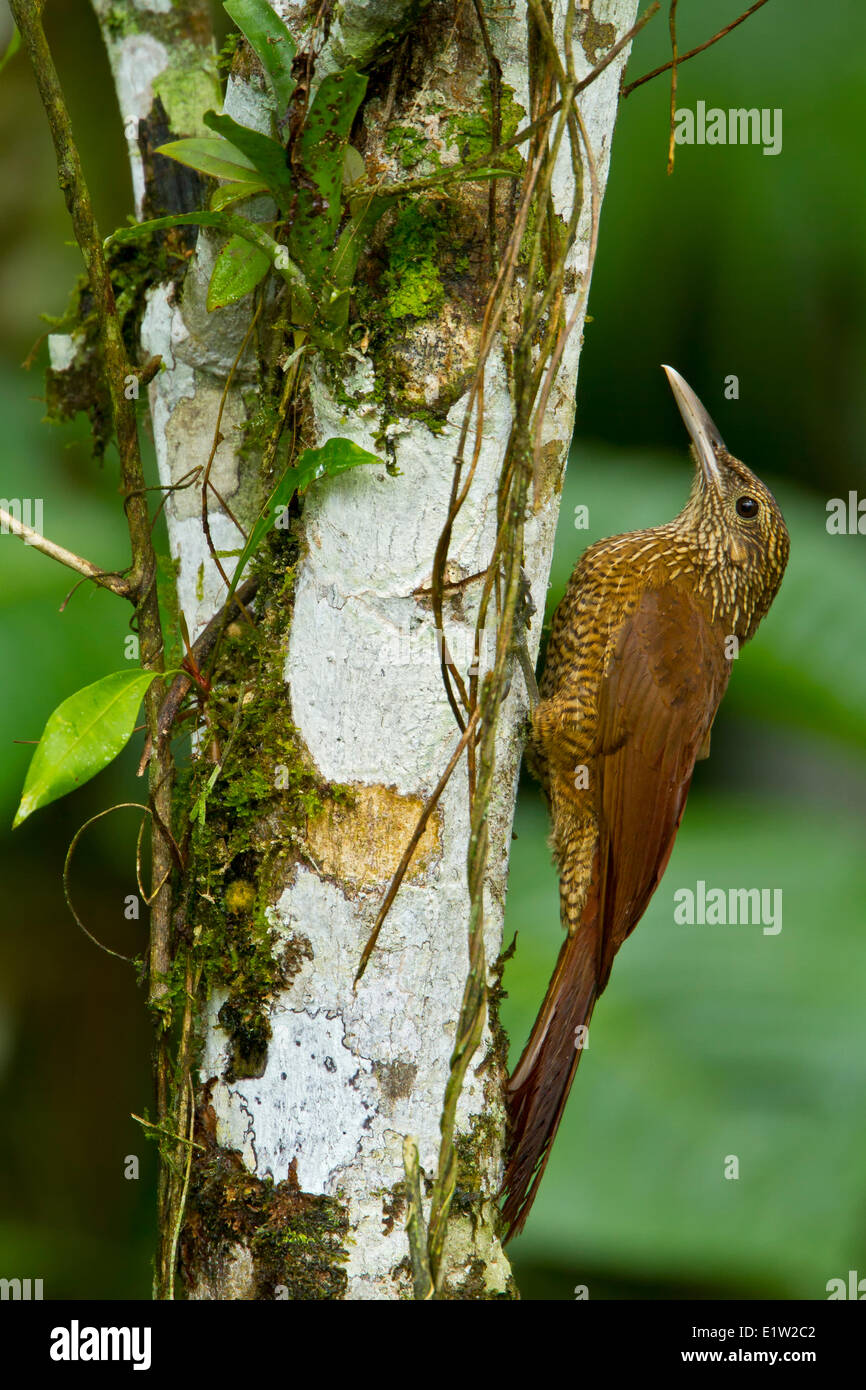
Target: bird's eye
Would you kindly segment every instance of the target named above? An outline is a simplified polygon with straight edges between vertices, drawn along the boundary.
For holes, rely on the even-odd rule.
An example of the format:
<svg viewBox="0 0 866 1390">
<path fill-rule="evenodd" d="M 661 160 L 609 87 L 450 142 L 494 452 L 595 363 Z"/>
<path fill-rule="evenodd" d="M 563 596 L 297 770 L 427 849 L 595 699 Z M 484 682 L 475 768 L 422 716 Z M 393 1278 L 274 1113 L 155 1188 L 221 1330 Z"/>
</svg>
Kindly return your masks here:
<svg viewBox="0 0 866 1390">
<path fill-rule="evenodd" d="M 759 504 L 756 499 L 747 495 L 738 498 L 735 505 L 736 512 L 741 518 L 748 519 L 752 519 L 757 516 L 759 509 Z"/>
</svg>

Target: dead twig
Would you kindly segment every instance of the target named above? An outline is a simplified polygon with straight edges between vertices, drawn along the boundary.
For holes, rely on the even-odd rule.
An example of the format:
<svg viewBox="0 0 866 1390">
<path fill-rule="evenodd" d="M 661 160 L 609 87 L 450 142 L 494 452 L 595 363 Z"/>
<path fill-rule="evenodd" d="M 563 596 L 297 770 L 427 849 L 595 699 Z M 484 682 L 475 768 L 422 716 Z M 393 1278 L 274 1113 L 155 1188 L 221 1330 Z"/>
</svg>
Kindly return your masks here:
<svg viewBox="0 0 866 1390">
<path fill-rule="evenodd" d="M 680 65 L 709 48 L 741 24 L 765 4 L 768 0 L 757 0 L 750 8 L 708 40 L 685 54 L 669 61 L 623 87 L 621 93 L 623 99 L 639 87 L 672 68 L 675 62 Z"/>
</svg>

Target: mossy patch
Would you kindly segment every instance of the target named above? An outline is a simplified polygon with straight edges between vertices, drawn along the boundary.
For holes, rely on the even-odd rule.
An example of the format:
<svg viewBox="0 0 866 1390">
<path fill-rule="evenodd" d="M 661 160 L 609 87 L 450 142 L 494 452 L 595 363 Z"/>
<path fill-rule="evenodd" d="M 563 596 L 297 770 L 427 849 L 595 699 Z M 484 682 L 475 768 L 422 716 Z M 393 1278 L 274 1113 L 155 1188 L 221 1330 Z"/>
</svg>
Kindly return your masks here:
<svg viewBox="0 0 866 1390">
<path fill-rule="evenodd" d="M 226 1298 L 227 1276 L 240 1251 L 245 1252 L 245 1297 L 251 1300 L 339 1300 L 345 1297 L 347 1282 L 346 1266 L 349 1219 L 345 1206 L 335 1198 L 301 1192 L 294 1162 L 285 1180 L 278 1183 L 250 1175 L 237 1152 L 219 1149 L 214 1142 L 215 1117 L 207 1102 L 200 1113 L 205 1117 L 195 1137 L 205 1150 L 194 1159 L 181 1244 L 181 1269 L 192 1294 Z"/>
<path fill-rule="evenodd" d="M 581 35 L 581 44 L 587 59 L 591 66 L 596 66 L 602 56 L 612 45 L 617 38 L 615 25 L 611 23 L 598 21 L 590 11 L 585 15 Z"/>
<path fill-rule="evenodd" d="M 322 781 L 293 725 L 288 691 L 283 674 L 286 608 L 290 606 L 297 544 L 293 533 L 275 531 L 259 560 L 258 624 L 231 623 L 220 649 L 207 708 L 207 731 L 197 757 L 179 774 L 175 799 L 176 813 L 188 851 L 183 933 L 201 976 L 201 996 L 217 988 L 226 994 L 218 1019 L 231 1037 L 231 1055 L 226 1080 L 263 1074 L 271 1031 L 269 1013 L 275 995 L 287 987 L 310 948 L 300 939 L 286 947 L 272 920 L 272 909 L 304 849 L 307 824 L 333 806 L 351 806 L 351 791 Z"/>
<path fill-rule="evenodd" d="M 184 137 L 204 136 L 210 133 L 202 120 L 203 113 L 220 102 L 220 90 L 213 71 L 206 70 L 194 62 L 184 61 L 179 58 L 175 65 L 165 68 L 153 82 L 153 95 L 160 98 L 168 115 L 172 130 L 181 133 Z"/>
<path fill-rule="evenodd" d="M 448 139 L 456 145 L 463 161 L 481 160 L 494 146 L 491 86 L 485 81 L 482 90 L 482 109 L 475 112 L 461 113 L 445 118 L 442 124 Z M 525 108 L 515 100 L 513 89 L 504 83 L 501 88 L 499 107 L 500 128 L 498 144 L 506 142 L 516 134 L 526 117 Z M 518 174 L 523 168 L 523 158 L 519 149 L 515 148 L 505 152 L 497 158 L 496 167 L 512 169 Z"/>
<path fill-rule="evenodd" d="M 488 1199 L 486 1188 L 490 1168 L 498 1162 L 501 1145 L 501 1127 L 498 1119 L 486 1112 L 472 1117 L 469 1131 L 457 1134 L 453 1143 L 458 1162 L 458 1176 L 452 1206 L 453 1213 L 467 1216 L 474 1225 L 479 1218 L 481 1208 Z"/>
<path fill-rule="evenodd" d="M 385 313 L 391 319 L 412 318 L 423 319 L 434 315 L 443 305 L 445 294 L 438 267 L 441 242 L 446 230 L 447 220 L 441 208 L 431 201 L 422 200 L 410 203 L 400 211 L 387 240 L 388 262 L 383 281 L 385 292 Z"/>
<path fill-rule="evenodd" d="M 433 432 L 442 432 L 451 406 L 463 394 L 476 368 L 481 321 L 491 273 L 486 233 L 486 210 L 467 198 L 423 197 L 404 205 L 384 227 L 382 239 L 367 264 L 356 294 L 357 312 L 364 326 L 375 371 L 372 396 L 379 408 L 383 445 L 388 444 L 384 431 L 391 421 L 407 417 L 420 420 Z M 357 409 L 355 398 L 346 400 L 346 409 Z"/>
<path fill-rule="evenodd" d="M 76 342 L 75 362 L 66 370 L 46 372 L 46 418 L 55 423 L 70 421 L 81 411 L 89 417 L 95 458 L 101 461 L 113 436 L 112 414 L 97 314 L 88 276 L 83 273 L 75 282 L 66 311 L 60 316 L 43 315 L 52 333 L 74 335 Z M 154 233 L 124 245 L 111 244 L 107 259 L 124 344 L 130 362 L 134 364 L 139 358 L 139 330 L 145 307 L 145 291 L 154 285 L 179 277 L 186 268 L 188 254 L 176 233 Z"/>
<path fill-rule="evenodd" d="M 394 155 L 403 169 L 410 170 L 425 161 L 438 168 L 440 161 L 439 153 L 422 133 L 413 127 L 396 124 L 387 131 L 384 140 L 384 147 L 387 153 Z"/>
</svg>

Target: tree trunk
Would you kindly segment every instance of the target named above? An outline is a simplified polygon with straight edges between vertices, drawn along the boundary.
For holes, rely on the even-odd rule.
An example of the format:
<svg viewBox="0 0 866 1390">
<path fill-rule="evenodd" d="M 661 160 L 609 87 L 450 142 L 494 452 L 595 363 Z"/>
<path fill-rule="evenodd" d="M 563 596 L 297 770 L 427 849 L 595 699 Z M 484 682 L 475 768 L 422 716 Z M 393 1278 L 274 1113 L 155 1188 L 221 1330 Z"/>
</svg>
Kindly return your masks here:
<svg viewBox="0 0 866 1390">
<path fill-rule="evenodd" d="M 627 44 L 577 99 L 587 148 L 577 161 L 577 125 L 565 127 L 545 193 L 543 141 L 530 140 L 499 158 L 516 177 L 446 183 L 403 197 L 375 231 L 356 278 L 351 350 L 307 354 L 281 448 L 346 437 L 383 461 L 315 484 L 272 531 L 256 562 L 255 627 L 240 617 L 227 627 L 188 774 L 180 777 L 174 828 L 188 858 L 175 898 L 172 974 L 164 981 L 175 1061 L 166 1143 L 158 1295 L 203 1298 L 393 1298 L 422 1296 L 430 1186 L 453 1152 L 457 1185 L 444 1198 L 444 1253 L 430 1265 L 438 1297 L 513 1297 L 513 1281 L 498 1239 L 496 1198 L 501 1172 L 505 1046 L 495 1012 L 499 954 L 514 801 L 527 707 L 526 683 L 512 659 L 494 716 L 485 708 L 492 757 L 461 758 L 429 820 L 362 978 L 352 987 L 362 950 L 419 815 L 461 736 L 443 684 L 433 596 L 435 561 L 469 404 L 474 404 L 462 477 L 475 472 L 445 553 L 442 615 L 447 652 L 478 701 L 498 657 L 494 601 L 483 635 L 479 681 L 471 682 L 475 625 L 502 520 L 503 463 L 529 470 L 530 500 L 509 522 L 522 533 L 522 563 L 538 611 L 527 636 L 532 660 L 537 652 L 561 483 L 570 438 L 585 299 Z M 378 181 L 419 180 L 504 142 L 558 99 L 566 68 L 583 79 L 634 23 L 637 0 L 600 0 L 578 13 L 562 6 L 346 0 L 329 25 L 318 15 L 310 90 L 329 72 L 354 64 L 370 78 L 351 140 Z M 273 287 L 208 314 L 204 297 L 220 239 L 202 230 L 182 287 L 168 281 L 150 288 L 141 327 L 142 357 L 164 360 L 149 392 L 161 485 L 175 489 L 213 456 L 207 516 L 215 552 L 236 550 L 270 489 L 261 467 L 276 433 L 293 338 Z M 96 0 L 132 152 L 138 216 L 203 205 L 148 152 L 163 140 L 202 133 L 201 113 L 220 104 L 207 21 L 189 1 L 165 15 L 114 0 Z M 201 479 L 167 494 L 165 510 L 181 608 L 193 639 L 225 601 L 226 588 L 201 525 Z M 452 1142 L 440 1127 L 471 955 L 482 974 L 483 1033 L 470 1035 Z M 268 129 L 264 81 L 248 46 L 236 52 L 224 109 L 244 124 Z M 521 251 L 498 302 L 496 284 L 534 157 L 542 170 L 525 227 L 546 258 L 538 267 Z M 516 385 L 551 349 L 560 356 L 532 418 Z M 520 365 L 526 303 L 543 295 L 548 274 L 560 284 Z M 407 1136 L 418 1147 L 423 1214 L 416 1210 L 403 1152 Z M 278 5 L 301 48 L 311 40 L 304 7 Z M 467 874 L 467 850 L 484 893 L 474 917 Z M 471 820 L 470 800 L 485 784 L 491 774 L 489 804 Z M 492 295 L 502 314 L 487 343 L 485 309 Z M 534 418 L 531 462 L 514 442 Z M 560 73 L 543 41 L 548 18 L 560 55 Z"/>
</svg>

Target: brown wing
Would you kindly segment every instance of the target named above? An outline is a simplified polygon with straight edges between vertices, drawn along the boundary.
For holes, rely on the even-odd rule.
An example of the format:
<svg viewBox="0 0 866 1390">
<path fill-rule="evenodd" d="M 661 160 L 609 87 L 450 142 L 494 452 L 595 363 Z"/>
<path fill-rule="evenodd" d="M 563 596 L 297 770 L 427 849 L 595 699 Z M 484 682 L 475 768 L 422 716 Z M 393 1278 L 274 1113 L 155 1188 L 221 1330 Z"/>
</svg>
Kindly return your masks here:
<svg viewBox="0 0 866 1390">
<path fill-rule="evenodd" d="M 645 593 L 636 609 L 617 634 L 615 648 L 600 690 L 598 732 L 597 776 L 599 780 L 599 868 L 602 901 L 598 993 L 605 987 L 616 951 L 640 919 L 666 868 L 685 806 L 695 761 L 704 743 L 731 673 L 724 651 L 724 634 L 708 622 L 695 600 L 671 585 Z"/>
<path fill-rule="evenodd" d="M 724 635 L 711 627 L 691 597 L 670 586 L 644 594 L 636 609 L 615 634 L 614 647 L 600 690 L 595 766 L 598 830 L 591 881 L 577 924 L 570 921 L 570 861 L 561 864 L 564 922 L 570 927 L 535 1025 L 509 1084 L 509 1151 L 504 1184 L 507 1240 L 521 1230 L 534 1199 L 582 1052 L 576 1045 L 576 1026 L 588 1023 L 596 1000 L 606 985 L 615 953 L 642 915 L 666 867 L 684 808 L 696 757 L 702 750 L 731 671 L 723 649 Z"/>
</svg>

